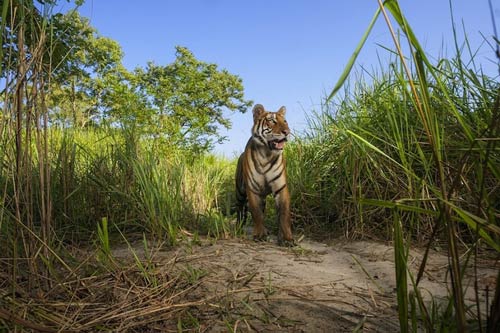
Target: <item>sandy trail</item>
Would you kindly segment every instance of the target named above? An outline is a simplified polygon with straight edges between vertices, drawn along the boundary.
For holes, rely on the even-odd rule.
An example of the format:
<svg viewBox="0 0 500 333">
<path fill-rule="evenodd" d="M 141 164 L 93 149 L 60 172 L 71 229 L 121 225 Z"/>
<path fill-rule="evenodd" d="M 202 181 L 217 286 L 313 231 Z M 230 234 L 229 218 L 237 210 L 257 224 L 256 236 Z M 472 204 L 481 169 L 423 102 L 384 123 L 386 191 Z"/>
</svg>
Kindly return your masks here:
<svg viewBox="0 0 500 333">
<path fill-rule="evenodd" d="M 285 332 L 351 332 L 356 329 L 365 332 L 398 332 L 399 328 L 396 304 L 393 251 L 392 245 L 368 241 L 347 242 L 339 241 L 329 245 L 309 240 L 302 241 L 299 247 L 290 249 L 277 246 L 275 240 L 259 243 L 242 239 L 212 241 L 202 240 L 196 244 L 189 242 L 167 251 L 161 251 L 156 254 L 157 265 L 171 271 L 175 271 L 192 280 L 195 287 L 186 297 L 194 301 L 207 300 L 205 305 L 183 315 L 180 320 L 186 328 L 192 326 L 193 331 L 218 332 L 236 331 Z M 445 301 L 447 282 L 447 259 L 444 253 L 432 251 L 424 276 L 420 284 L 425 300 Z M 485 261 L 479 266 L 480 295 L 483 299 L 484 312 L 486 307 L 484 300 L 486 287 L 492 292 L 499 262 Z M 423 255 L 423 250 L 412 250 L 408 258 L 415 273 Z M 466 302 L 474 302 L 474 292 L 471 284 L 466 293 Z M 125 256 L 127 251 L 117 251 L 117 255 Z"/>
</svg>

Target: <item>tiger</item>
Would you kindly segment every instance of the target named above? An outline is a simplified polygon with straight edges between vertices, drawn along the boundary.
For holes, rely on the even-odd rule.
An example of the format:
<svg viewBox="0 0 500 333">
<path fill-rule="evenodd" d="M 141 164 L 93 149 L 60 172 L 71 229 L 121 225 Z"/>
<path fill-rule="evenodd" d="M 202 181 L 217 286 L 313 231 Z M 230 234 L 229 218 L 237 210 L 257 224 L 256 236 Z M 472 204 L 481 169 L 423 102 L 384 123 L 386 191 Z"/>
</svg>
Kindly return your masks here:
<svg viewBox="0 0 500 333">
<path fill-rule="evenodd" d="M 290 194 L 287 184 L 285 162 L 283 155 L 283 150 L 291 132 L 285 118 L 286 109 L 283 105 L 277 112 L 267 112 L 261 104 L 256 104 L 253 109 L 253 121 L 252 134 L 246 145 L 245 150 L 238 159 L 235 178 L 236 187 L 237 215 L 237 220 L 240 225 L 246 219 L 247 209 L 250 210 L 253 222 L 253 239 L 260 242 L 267 238 L 267 231 L 264 225 L 264 220 L 266 197 L 270 194 L 274 195 L 279 226 L 278 239 L 279 246 L 295 246 L 292 231 L 290 205 Z"/>
</svg>

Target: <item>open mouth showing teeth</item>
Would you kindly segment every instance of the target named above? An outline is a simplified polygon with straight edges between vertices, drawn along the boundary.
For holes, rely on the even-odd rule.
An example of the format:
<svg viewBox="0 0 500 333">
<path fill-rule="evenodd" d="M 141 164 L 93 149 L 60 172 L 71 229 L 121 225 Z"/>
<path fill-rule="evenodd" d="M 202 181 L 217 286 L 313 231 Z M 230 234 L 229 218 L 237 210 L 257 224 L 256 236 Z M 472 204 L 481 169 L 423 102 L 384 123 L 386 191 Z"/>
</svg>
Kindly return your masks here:
<svg viewBox="0 0 500 333">
<path fill-rule="evenodd" d="M 279 150 L 283 150 L 285 145 L 285 143 L 287 140 L 285 137 L 284 139 L 278 140 L 273 140 L 269 142 L 269 145 L 270 149 Z"/>
</svg>

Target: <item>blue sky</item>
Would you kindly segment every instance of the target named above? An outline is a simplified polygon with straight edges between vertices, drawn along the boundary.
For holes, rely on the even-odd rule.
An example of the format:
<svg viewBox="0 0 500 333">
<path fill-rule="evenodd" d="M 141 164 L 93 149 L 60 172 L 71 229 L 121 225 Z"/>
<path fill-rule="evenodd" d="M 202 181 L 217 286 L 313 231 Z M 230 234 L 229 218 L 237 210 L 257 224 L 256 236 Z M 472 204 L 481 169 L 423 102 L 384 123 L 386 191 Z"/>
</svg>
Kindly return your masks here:
<svg viewBox="0 0 500 333">
<path fill-rule="evenodd" d="M 82 15 L 88 17 L 101 35 L 117 41 L 125 52 L 124 65 L 130 69 L 145 65 L 149 60 L 164 66 L 175 59 L 175 45 L 188 47 L 199 60 L 214 63 L 241 77 L 244 85 L 246 98 L 262 104 L 269 110 L 276 110 L 282 105 L 287 106 L 287 117 L 293 131 L 298 133 L 307 127 L 307 117 L 320 110 L 321 101 L 334 85 L 369 23 L 378 6 L 377 0 L 246 0 L 150 0 L 134 1 L 112 0 L 88 0 L 79 10 Z M 415 33 L 431 57 L 454 54 L 449 4 L 448 0 L 400 0 L 400 5 Z M 461 26 L 463 22 L 473 50 L 485 43 L 482 34 L 492 42 L 493 29 L 487 0 L 453 0 L 455 21 Z M 358 65 L 369 69 L 378 68 L 379 58 L 386 59 L 387 53 L 379 45 L 392 47 L 392 39 L 381 16 L 358 59 Z M 249 137 L 252 120 L 251 113 L 230 114 L 234 126 L 227 133 L 229 141 L 214 150 L 231 158 L 242 152 Z M 482 45 L 476 59 L 490 75 L 497 75 L 494 54 L 489 45 Z M 497 0 L 493 0 L 494 14 L 500 26 L 500 5 Z"/>
</svg>

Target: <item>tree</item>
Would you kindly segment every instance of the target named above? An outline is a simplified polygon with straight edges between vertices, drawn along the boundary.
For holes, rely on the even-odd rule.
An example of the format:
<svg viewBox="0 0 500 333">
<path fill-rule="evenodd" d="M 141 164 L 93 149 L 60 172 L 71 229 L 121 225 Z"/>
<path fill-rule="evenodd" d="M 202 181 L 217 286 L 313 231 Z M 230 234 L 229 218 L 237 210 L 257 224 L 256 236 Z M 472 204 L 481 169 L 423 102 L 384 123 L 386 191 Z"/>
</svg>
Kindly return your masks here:
<svg viewBox="0 0 500 333">
<path fill-rule="evenodd" d="M 149 133 L 174 145 L 196 151 L 206 151 L 212 148 L 215 142 L 223 142 L 226 138 L 220 134 L 220 127 L 230 129 L 231 121 L 223 114 L 226 110 L 244 112 L 253 103 L 244 99 L 242 80 L 237 76 L 231 74 L 226 70 L 219 70 L 217 65 L 207 63 L 197 60 L 187 48 L 178 46 L 176 50 L 176 58 L 174 62 L 166 66 L 162 66 L 149 62 L 145 68 L 136 68 L 131 84 L 139 95 L 143 105 L 141 110 L 143 123 Z"/>
<path fill-rule="evenodd" d="M 130 72 L 122 64 L 123 53 L 119 44 L 111 39 L 100 36 L 86 18 L 80 16 L 76 10 L 42 17 L 34 2 L 42 4 L 49 0 L 14 0 L 23 4 L 26 14 L 22 20 L 17 16 L 4 18 L 11 23 L 4 25 L 0 35 L 2 43 L 0 55 L 3 59 L 0 78 L 5 78 L 19 72 L 17 53 L 2 51 L 17 49 L 19 35 L 13 29 L 17 21 L 29 20 L 31 29 L 24 34 L 23 44 L 28 46 L 23 61 L 27 61 L 40 49 L 41 63 L 40 74 L 43 78 L 46 103 L 50 116 L 49 122 L 51 126 L 75 127 L 99 126 L 105 123 L 123 127 L 132 127 L 145 137 L 155 139 L 161 143 L 201 152 L 211 149 L 215 143 L 226 139 L 220 133 L 222 128 L 230 129 L 231 123 L 226 112 L 245 112 L 252 102 L 244 99 L 242 80 L 224 69 L 219 69 L 217 65 L 200 61 L 185 47 L 176 47 L 176 58 L 173 63 L 163 66 L 151 62 Z M 44 35 L 35 33 L 44 30 Z"/>
<path fill-rule="evenodd" d="M 123 52 L 119 44 L 114 40 L 100 36 L 94 28 L 90 26 L 88 19 L 81 17 L 75 10 L 65 14 L 57 14 L 52 17 L 54 29 L 51 58 L 61 60 L 55 66 L 51 77 L 50 98 L 50 106 L 53 123 L 65 126 L 84 127 L 90 124 L 95 124 L 100 113 L 100 97 L 109 87 L 103 84 L 105 76 L 114 76 L 118 72 L 124 70 L 122 64 Z"/>
<path fill-rule="evenodd" d="M 23 44 L 26 58 L 31 60 L 39 55 L 35 53 L 42 53 L 43 69 L 48 73 L 65 72 L 72 63 L 71 59 L 73 48 L 77 45 L 81 45 L 89 35 L 93 32 L 87 21 L 87 26 L 79 25 L 69 25 L 64 22 L 66 17 L 78 15 L 76 11 L 72 11 L 65 15 L 59 13 L 48 17 L 44 12 L 50 12 L 50 8 L 56 5 L 57 0 L 0 0 L 0 8 L 2 12 L 0 16 L 0 56 L 2 63 L 0 74 L 2 78 L 14 73 L 18 68 L 18 64 L 27 59 L 19 59 L 17 53 L 12 51 L 19 51 L 20 44 Z M 76 0 L 75 4 L 80 6 L 83 0 Z"/>
</svg>

